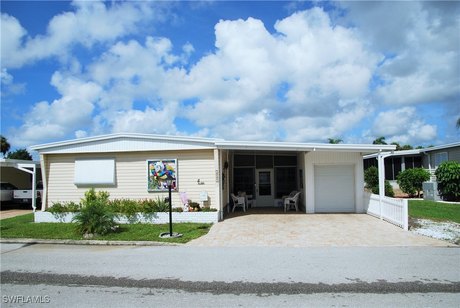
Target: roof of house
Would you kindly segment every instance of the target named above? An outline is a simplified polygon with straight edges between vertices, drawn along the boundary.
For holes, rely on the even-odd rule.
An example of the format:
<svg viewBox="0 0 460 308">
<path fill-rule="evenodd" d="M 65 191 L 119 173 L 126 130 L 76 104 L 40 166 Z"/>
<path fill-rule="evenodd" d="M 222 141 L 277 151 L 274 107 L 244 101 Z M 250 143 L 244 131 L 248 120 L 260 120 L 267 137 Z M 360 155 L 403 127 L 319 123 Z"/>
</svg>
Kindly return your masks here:
<svg viewBox="0 0 460 308">
<path fill-rule="evenodd" d="M 37 151 L 41 154 L 74 153 L 117 152 L 148 151 L 171 150 L 215 149 L 237 150 L 270 151 L 339 151 L 369 153 L 385 151 L 391 151 L 395 149 L 394 145 L 349 144 L 306 143 L 278 142 L 248 141 L 226 141 L 222 139 L 211 138 L 141 134 L 124 133 L 122 134 L 114 134 L 62 141 L 38 145 L 31 147 L 31 149 Z"/>
<path fill-rule="evenodd" d="M 3 167 L 16 167 L 19 165 L 30 167 L 34 165 L 38 167 L 40 167 L 40 162 L 38 161 L 25 160 L 11 159 L 1 158 L 0 161 L 0 166 Z"/>
<path fill-rule="evenodd" d="M 460 147 L 460 142 L 457 142 L 453 143 L 441 145 L 430 147 L 419 149 L 405 150 L 401 151 L 397 151 L 386 153 L 385 152 L 385 156 L 389 157 L 390 156 L 409 156 L 418 155 L 422 153 L 425 153 L 433 151 L 448 149 L 456 147 Z M 375 153 L 364 156 L 365 159 L 369 158 L 373 158 L 377 157 L 378 153 Z"/>
</svg>

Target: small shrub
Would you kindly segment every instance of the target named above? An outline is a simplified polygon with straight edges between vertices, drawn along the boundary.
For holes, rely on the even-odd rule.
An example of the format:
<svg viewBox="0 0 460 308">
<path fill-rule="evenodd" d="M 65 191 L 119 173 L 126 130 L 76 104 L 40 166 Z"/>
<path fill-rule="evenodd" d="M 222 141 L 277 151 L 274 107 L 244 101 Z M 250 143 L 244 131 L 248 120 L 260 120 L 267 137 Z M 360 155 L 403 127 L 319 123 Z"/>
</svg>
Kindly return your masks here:
<svg viewBox="0 0 460 308">
<path fill-rule="evenodd" d="M 447 161 L 440 164 L 437 169 L 435 173 L 437 179 L 438 185 L 438 191 L 444 200 L 453 201 L 460 201 L 460 163 L 455 161 Z"/>
<path fill-rule="evenodd" d="M 201 208 L 201 211 L 204 212 L 216 212 L 217 210 L 218 209 L 208 207 L 205 207 Z"/>
<path fill-rule="evenodd" d="M 115 220 L 116 216 L 112 209 L 109 205 L 108 200 L 109 194 L 106 192 L 95 192 L 93 188 L 85 193 L 85 198 L 82 199 L 82 206 L 81 211 L 74 216 L 73 220 L 76 224 L 77 232 L 85 236 L 90 234 L 95 235 L 104 235 L 116 229 L 116 225 Z"/>
<path fill-rule="evenodd" d="M 160 199 L 158 196 L 156 201 L 155 199 L 155 202 L 156 212 L 168 212 L 169 210 L 169 201 L 165 201 L 164 199 Z"/>
<path fill-rule="evenodd" d="M 366 188 L 371 190 L 373 194 L 379 194 L 379 187 L 378 172 L 378 168 L 374 166 L 372 166 L 365 170 L 364 175 L 364 179 L 366 184 Z M 393 188 L 387 179 L 386 181 L 385 179 L 385 196 L 392 197 L 394 197 L 394 193 Z"/>
<path fill-rule="evenodd" d="M 136 222 L 138 219 L 138 212 L 141 212 L 140 206 L 141 207 L 139 202 L 135 200 L 123 199 L 116 199 L 114 200 L 108 202 L 108 203 L 112 211 L 121 214 L 125 215 L 129 222 L 132 223 Z"/>
<path fill-rule="evenodd" d="M 385 196 L 390 197 L 394 197 L 394 192 L 393 188 L 388 180 L 385 180 Z M 377 194 L 379 194 L 379 185 L 377 184 L 378 185 L 371 188 L 372 193 Z"/>
<path fill-rule="evenodd" d="M 77 203 L 73 202 L 65 202 L 61 203 L 59 202 L 55 202 L 57 203 L 53 203 L 51 207 L 46 210 L 54 214 L 70 212 L 76 212 L 80 211 L 81 207 L 81 205 Z"/>
<path fill-rule="evenodd" d="M 370 167 L 364 171 L 364 179 L 366 184 L 366 188 L 371 189 L 375 187 L 379 188 L 378 187 L 379 183 L 378 176 L 378 168 L 374 166 L 372 166 Z"/>
<path fill-rule="evenodd" d="M 189 208 L 191 212 L 197 212 L 201 210 L 199 203 L 195 202 L 191 202 L 189 199 Z"/>
<path fill-rule="evenodd" d="M 412 169 L 407 169 L 398 174 L 397 178 L 397 182 L 401 190 L 405 193 L 412 197 L 413 196 L 417 195 L 417 197 L 420 197 L 420 193 L 423 189 L 423 182 L 430 180 L 430 175 L 428 171 L 422 168 L 414 168 Z"/>
</svg>

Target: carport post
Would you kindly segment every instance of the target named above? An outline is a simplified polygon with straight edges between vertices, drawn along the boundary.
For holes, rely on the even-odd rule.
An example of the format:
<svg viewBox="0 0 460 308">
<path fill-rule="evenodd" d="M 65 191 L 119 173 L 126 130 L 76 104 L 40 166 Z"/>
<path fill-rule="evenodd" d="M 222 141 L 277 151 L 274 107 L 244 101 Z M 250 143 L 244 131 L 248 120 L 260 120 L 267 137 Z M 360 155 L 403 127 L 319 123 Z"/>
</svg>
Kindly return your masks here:
<svg viewBox="0 0 460 308">
<path fill-rule="evenodd" d="M 17 169 L 28 173 L 32 175 L 32 204 L 33 212 L 37 211 L 36 210 L 36 165 L 34 164 L 18 164 L 17 167 Z M 26 168 L 31 168 L 34 170 L 32 171 Z"/>
<path fill-rule="evenodd" d="M 382 206 L 382 200 L 385 195 L 385 171 L 384 160 L 385 156 L 384 153 L 379 153 L 377 158 L 378 160 L 378 168 L 379 188 L 379 213 L 380 219 L 383 219 Z"/>
</svg>

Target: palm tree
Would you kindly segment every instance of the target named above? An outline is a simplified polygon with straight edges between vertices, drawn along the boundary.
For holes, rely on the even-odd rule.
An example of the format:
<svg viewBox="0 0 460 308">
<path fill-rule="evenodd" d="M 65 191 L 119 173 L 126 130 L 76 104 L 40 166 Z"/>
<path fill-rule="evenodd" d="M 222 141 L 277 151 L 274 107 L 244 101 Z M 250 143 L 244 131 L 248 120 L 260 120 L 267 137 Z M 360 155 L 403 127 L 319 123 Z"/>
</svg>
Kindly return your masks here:
<svg viewBox="0 0 460 308">
<path fill-rule="evenodd" d="M 385 137 L 382 136 L 378 138 L 373 141 L 373 144 L 381 144 L 385 145 L 387 144 L 385 140 Z"/>
<path fill-rule="evenodd" d="M 336 139 L 332 138 L 328 138 L 329 145 L 330 144 L 338 144 L 343 142 L 343 140 L 339 138 Z"/>
<path fill-rule="evenodd" d="M 460 116 L 457 120 L 456 125 L 457 129 L 460 129 Z"/>
<path fill-rule="evenodd" d="M 3 135 L 0 135 L 1 143 L 1 149 L 0 151 L 3 155 L 4 158 L 6 154 L 10 149 L 10 145 L 7 140 Z"/>
</svg>

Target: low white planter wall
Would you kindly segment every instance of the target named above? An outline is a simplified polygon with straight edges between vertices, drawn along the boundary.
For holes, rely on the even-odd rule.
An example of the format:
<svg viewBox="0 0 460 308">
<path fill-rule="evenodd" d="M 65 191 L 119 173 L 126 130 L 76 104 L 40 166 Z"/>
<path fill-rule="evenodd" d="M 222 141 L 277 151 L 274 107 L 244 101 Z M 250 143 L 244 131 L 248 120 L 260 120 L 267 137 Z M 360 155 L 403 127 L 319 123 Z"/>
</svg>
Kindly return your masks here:
<svg viewBox="0 0 460 308">
<path fill-rule="evenodd" d="M 219 221 L 219 211 L 214 212 L 172 212 L 172 223 L 215 223 Z M 136 223 L 143 223 L 162 224 L 169 223 L 169 213 L 161 212 L 154 213 L 148 214 L 145 217 L 143 213 L 138 213 L 136 217 L 132 219 L 128 219 L 127 217 L 120 215 L 116 221 L 121 224 Z M 54 223 L 70 223 L 75 215 L 77 213 L 59 213 L 55 214 L 47 212 L 38 211 L 34 213 L 34 221 L 37 223 L 49 222 Z"/>
</svg>

